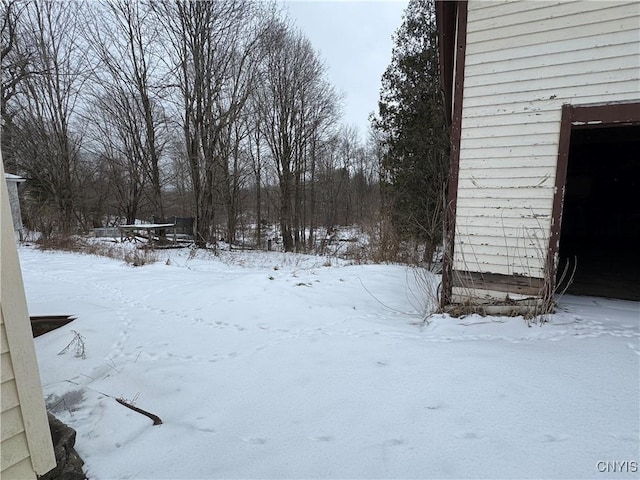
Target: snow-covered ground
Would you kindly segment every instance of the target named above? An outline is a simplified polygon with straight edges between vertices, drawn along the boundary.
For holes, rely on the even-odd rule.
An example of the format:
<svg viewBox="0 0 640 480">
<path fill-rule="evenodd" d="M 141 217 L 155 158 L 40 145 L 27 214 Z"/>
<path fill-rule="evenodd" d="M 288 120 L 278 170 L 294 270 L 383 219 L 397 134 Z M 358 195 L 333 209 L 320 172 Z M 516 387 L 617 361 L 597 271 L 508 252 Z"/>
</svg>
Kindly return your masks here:
<svg viewBox="0 0 640 480">
<path fill-rule="evenodd" d="M 288 254 L 223 252 L 219 258 L 200 253 L 189 259 L 187 250 L 161 252 L 161 262 L 136 268 L 114 259 L 70 253 L 44 252 L 23 246 L 19 250 L 31 315 L 74 314 L 78 320 L 35 340 L 47 404 L 59 418 L 77 430 L 77 448 L 90 479 L 309 478 L 638 478 L 640 406 L 640 303 L 566 296 L 548 324 L 529 326 L 522 318 L 470 317 L 459 319 L 437 316 L 422 324 L 414 277 L 405 267 L 394 265 L 348 265 L 335 259 Z M 116 403 L 119 396 L 162 418 L 163 425 L 153 426 L 151 420 Z M 58 355 L 74 338 L 73 330 L 83 336 L 87 358 L 75 357 L 73 347 Z"/>
</svg>

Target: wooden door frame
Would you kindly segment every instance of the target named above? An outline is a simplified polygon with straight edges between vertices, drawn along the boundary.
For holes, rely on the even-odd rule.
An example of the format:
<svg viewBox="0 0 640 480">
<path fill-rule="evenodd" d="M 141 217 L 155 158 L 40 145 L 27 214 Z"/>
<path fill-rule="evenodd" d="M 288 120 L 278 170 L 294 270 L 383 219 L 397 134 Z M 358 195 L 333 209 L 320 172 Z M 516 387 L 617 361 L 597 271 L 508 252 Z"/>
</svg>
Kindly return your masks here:
<svg viewBox="0 0 640 480">
<path fill-rule="evenodd" d="M 547 259 L 547 263 L 548 295 L 552 295 L 555 290 L 555 287 L 562 220 L 568 163 L 570 153 L 571 133 L 574 129 L 605 128 L 633 125 L 640 125 L 640 101 L 633 101 L 629 102 L 616 102 L 596 104 L 578 105 L 564 104 L 562 108 L 555 187 L 552 211 L 552 220 Z"/>
</svg>

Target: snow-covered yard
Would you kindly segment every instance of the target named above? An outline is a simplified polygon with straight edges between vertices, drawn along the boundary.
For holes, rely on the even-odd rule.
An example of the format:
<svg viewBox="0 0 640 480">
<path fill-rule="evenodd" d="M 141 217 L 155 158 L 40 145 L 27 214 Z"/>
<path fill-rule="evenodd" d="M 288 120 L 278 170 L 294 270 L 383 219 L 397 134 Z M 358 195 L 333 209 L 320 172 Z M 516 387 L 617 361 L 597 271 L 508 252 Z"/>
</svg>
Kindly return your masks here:
<svg viewBox="0 0 640 480">
<path fill-rule="evenodd" d="M 78 320 L 35 340 L 47 404 L 59 418 L 78 431 L 76 447 L 91 479 L 307 478 L 638 478 L 640 406 L 640 303 L 567 296 L 549 324 L 528 326 L 522 318 L 436 317 L 422 325 L 413 275 L 400 265 L 347 265 L 335 259 L 276 253 L 235 253 L 189 258 L 186 250 L 161 252 L 161 262 L 136 268 L 117 260 L 87 255 L 40 251 L 24 246 L 19 248 L 30 315 L 74 314 Z M 116 403 L 119 396 L 161 417 L 163 424 L 155 427 L 149 419 Z M 74 337 L 73 329 L 85 338 L 86 359 L 75 357 L 72 349 L 58 356 Z"/>
</svg>

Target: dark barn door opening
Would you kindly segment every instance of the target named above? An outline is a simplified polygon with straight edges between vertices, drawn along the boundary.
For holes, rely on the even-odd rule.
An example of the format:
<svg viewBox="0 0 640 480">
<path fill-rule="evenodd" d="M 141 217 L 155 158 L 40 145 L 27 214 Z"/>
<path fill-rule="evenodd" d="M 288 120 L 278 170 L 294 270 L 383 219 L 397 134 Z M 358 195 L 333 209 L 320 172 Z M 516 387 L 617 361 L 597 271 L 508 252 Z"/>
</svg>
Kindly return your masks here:
<svg viewBox="0 0 640 480">
<path fill-rule="evenodd" d="M 573 282 L 566 293 L 636 300 L 640 300 L 640 125 L 593 128 L 575 127 L 571 129 L 559 247 L 558 282 L 568 262 L 571 271 L 575 263 L 576 268 Z M 558 285 L 561 290 L 567 279 Z"/>
</svg>

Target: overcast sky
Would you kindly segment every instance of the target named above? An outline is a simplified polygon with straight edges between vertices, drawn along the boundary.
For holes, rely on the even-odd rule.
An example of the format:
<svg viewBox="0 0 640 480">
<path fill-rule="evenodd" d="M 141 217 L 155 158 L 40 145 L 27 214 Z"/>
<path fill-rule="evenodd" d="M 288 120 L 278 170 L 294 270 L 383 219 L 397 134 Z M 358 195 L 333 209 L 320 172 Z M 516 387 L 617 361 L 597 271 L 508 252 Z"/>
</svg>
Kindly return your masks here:
<svg viewBox="0 0 640 480">
<path fill-rule="evenodd" d="M 284 4 L 290 16 L 311 42 L 327 66 L 329 79 L 338 91 L 344 93 L 343 112 L 343 122 L 359 127 L 361 140 L 366 137 L 368 126 L 368 116 L 370 112 L 377 110 L 381 77 L 390 62 L 392 46 L 392 35 L 401 24 L 403 12 L 408 2 L 407 0 L 350 1 L 346 0 L 321 1 L 316 0 L 285 0 Z"/>
</svg>

